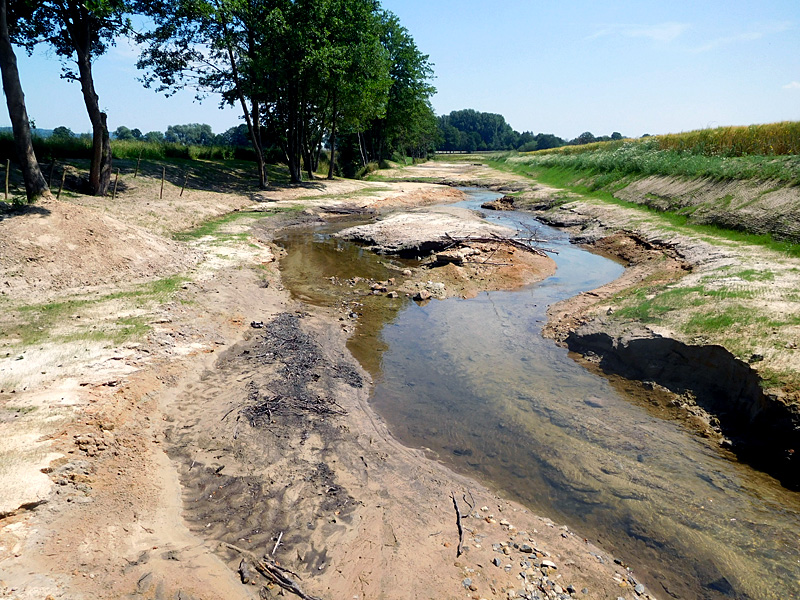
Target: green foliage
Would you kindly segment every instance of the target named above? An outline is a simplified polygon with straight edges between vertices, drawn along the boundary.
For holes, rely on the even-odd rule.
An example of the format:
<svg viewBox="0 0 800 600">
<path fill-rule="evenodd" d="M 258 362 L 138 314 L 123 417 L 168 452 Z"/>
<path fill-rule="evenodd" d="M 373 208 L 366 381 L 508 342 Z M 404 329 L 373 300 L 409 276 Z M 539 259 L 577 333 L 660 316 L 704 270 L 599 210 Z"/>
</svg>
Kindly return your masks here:
<svg viewBox="0 0 800 600">
<path fill-rule="evenodd" d="M 645 205 L 629 202 L 615 197 L 610 191 L 595 188 L 586 184 L 588 173 L 568 167 L 543 167 L 515 157 L 511 160 L 507 156 L 495 158 L 487 162 L 495 168 L 514 172 L 526 176 L 532 177 L 545 184 L 578 193 L 587 198 L 595 198 L 602 201 L 615 204 L 657 217 L 662 224 L 669 225 L 678 231 L 682 228 L 701 234 L 728 240 L 737 243 L 759 245 L 792 257 L 800 257 L 800 244 L 778 239 L 768 234 L 757 234 L 744 231 L 727 229 L 718 226 L 692 223 L 689 219 L 690 214 L 675 212 L 663 212 Z"/>
<path fill-rule="evenodd" d="M 602 185 L 629 175 L 674 175 L 688 177 L 707 177 L 720 180 L 731 179 L 751 179 L 774 180 L 792 184 L 800 183 L 800 158 L 797 154 L 781 155 L 758 155 L 724 156 L 718 153 L 703 153 L 698 146 L 692 146 L 692 150 L 661 149 L 663 144 L 659 137 L 652 136 L 646 139 L 595 143 L 582 146 L 572 146 L 537 152 L 516 158 L 515 161 L 533 168 L 566 169 L 591 175 L 610 174 Z"/>
<path fill-rule="evenodd" d="M 464 151 L 468 152 L 514 150 L 526 152 L 565 145 L 566 141 L 551 134 L 534 134 L 530 132 L 519 133 L 513 130 L 501 115 L 481 112 L 470 109 L 464 109 L 438 117 L 437 123 L 439 134 L 437 150 L 444 151 Z"/>
<path fill-rule="evenodd" d="M 199 145 L 202 146 L 209 146 L 214 143 L 215 137 L 210 126 L 206 124 L 193 123 L 184 125 L 169 125 L 165 134 L 165 142 L 185 146 Z"/>
</svg>

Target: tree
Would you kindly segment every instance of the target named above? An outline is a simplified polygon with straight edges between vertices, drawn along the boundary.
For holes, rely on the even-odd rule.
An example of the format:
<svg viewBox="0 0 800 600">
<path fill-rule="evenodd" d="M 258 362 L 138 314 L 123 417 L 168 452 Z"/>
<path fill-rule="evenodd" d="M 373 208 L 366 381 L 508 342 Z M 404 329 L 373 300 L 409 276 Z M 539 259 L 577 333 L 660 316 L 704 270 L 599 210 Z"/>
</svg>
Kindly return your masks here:
<svg viewBox="0 0 800 600">
<path fill-rule="evenodd" d="M 171 143 L 178 143 L 188 145 L 212 145 L 215 139 L 215 137 L 209 124 L 205 124 L 194 123 L 183 125 L 170 125 L 165 133 L 165 141 Z"/>
<path fill-rule="evenodd" d="M 573 143 L 577 145 L 582 145 L 591 143 L 596 141 L 595 137 L 592 133 L 587 131 L 581 134 L 575 139 Z"/>
<path fill-rule="evenodd" d="M 219 145 L 245 147 L 251 144 L 248 129 L 244 123 L 237 126 L 230 128 L 223 133 L 217 136 Z"/>
<path fill-rule="evenodd" d="M 131 140 L 136 139 L 133 134 L 132 130 L 125 126 L 119 126 L 113 133 L 114 138 L 118 140 Z"/>
<path fill-rule="evenodd" d="M 49 43 L 63 62 L 63 77 L 80 83 L 82 95 L 92 127 L 93 146 L 89 180 L 92 195 L 104 196 L 109 187 L 112 168 L 112 158 L 106 113 L 101 110 L 92 72 L 94 60 L 115 43 L 116 36 L 129 28 L 125 16 L 129 8 L 126 0 L 38 0 L 19 41 L 30 50 L 37 43 Z"/>
<path fill-rule="evenodd" d="M 445 128 L 452 127 L 468 135 L 475 133 L 479 139 L 474 139 L 474 143 L 470 142 L 469 147 L 475 150 L 508 150 L 515 149 L 524 143 L 532 141 L 532 134 L 527 134 L 529 138 L 520 143 L 520 134 L 513 130 L 502 115 L 490 113 L 479 112 L 472 109 L 466 109 L 452 112 L 448 115 L 439 117 L 439 129 L 444 134 Z M 468 149 L 466 148 L 453 148 L 457 149 Z"/>
<path fill-rule="evenodd" d="M 331 3 L 331 13 L 324 18 L 330 32 L 327 46 L 323 50 L 320 59 L 323 76 L 322 86 L 326 88 L 331 100 L 330 114 L 331 130 L 329 141 L 331 152 L 328 180 L 333 178 L 335 158 L 336 128 L 340 122 L 344 130 L 362 132 L 372 120 L 385 115 L 388 91 L 393 81 L 389 78 L 389 60 L 388 53 L 381 43 L 379 15 L 374 11 L 374 3 L 369 0 L 338 0 Z"/>
<path fill-rule="evenodd" d="M 187 87 L 195 88 L 199 100 L 209 93 L 219 93 L 225 103 L 240 105 L 256 156 L 260 187 L 264 188 L 268 185 L 261 132 L 261 104 L 255 97 L 252 76 L 258 71 L 259 51 L 265 39 L 262 34 L 270 25 L 270 17 L 274 2 L 259 0 L 179 0 L 169 3 L 158 0 L 134 0 L 137 11 L 151 17 L 157 24 L 153 29 L 138 36 L 139 41 L 146 44 L 137 64 L 145 73 L 143 80 L 147 88 L 156 83 L 156 90 L 170 95 Z"/>
<path fill-rule="evenodd" d="M 619 140 L 623 139 L 623 137 L 621 133 L 617 132 L 612 132 L 611 136 L 611 140 Z"/>
<path fill-rule="evenodd" d="M 33 202 L 38 198 L 49 194 L 49 189 L 40 169 L 34 152 L 29 122 L 12 42 L 12 34 L 18 15 L 10 12 L 7 0 L 0 0 L 0 69 L 2 73 L 3 88 L 12 126 L 15 148 L 22 171 L 28 201 Z M 23 3 L 16 3 L 15 8 L 21 8 Z"/>
<path fill-rule="evenodd" d="M 144 140 L 149 143 L 164 143 L 165 139 L 164 133 L 159 131 L 150 131 L 144 135 Z"/>
<path fill-rule="evenodd" d="M 397 17 L 388 11 L 380 12 L 381 27 L 381 44 L 387 49 L 390 64 L 389 75 L 391 82 L 384 116 L 374 120 L 363 136 L 364 155 L 373 159 L 390 158 L 395 151 L 407 155 L 423 155 L 435 148 L 435 141 L 439 136 L 430 98 L 437 90 L 429 83 L 433 76 L 433 69 L 428 56 L 421 52 L 407 29 L 401 25 Z"/>
</svg>

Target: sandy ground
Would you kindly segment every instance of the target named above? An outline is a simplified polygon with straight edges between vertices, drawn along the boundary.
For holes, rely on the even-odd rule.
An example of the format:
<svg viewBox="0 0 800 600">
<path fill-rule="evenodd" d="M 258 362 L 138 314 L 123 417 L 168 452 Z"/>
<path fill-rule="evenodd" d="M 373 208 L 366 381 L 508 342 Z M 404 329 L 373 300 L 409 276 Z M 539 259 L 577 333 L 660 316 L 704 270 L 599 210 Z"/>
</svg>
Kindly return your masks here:
<svg viewBox="0 0 800 600">
<path fill-rule="evenodd" d="M 406 207 L 458 199 L 456 190 L 420 183 L 315 182 L 256 194 L 193 190 L 180 202 L 177 186 L 168 185 L 164 200 L 157 200 L 154 181 L 140 178 L 127 184 L 115 203 L 77 196 L 4 219 L 0 225 L 4 282 L 0 375 L 0 598 L 258 598 L 282 594 L 278 581 L 291 579 L 302 594 L 323 598 L 504 598 L 538 590 L 552 597 L 573 592 L 584 598 L 634 598 L 644 594 L 630 570 L 571 530 L 534 514 L 393 440 L 367 403 L 370 380 L 347 352 L 337 313 L 292 302 L 282 287 L 272 245 L 249 235 L 249 217 L 230 222 L 215 234 L 181 243 L 165 236 L 234 209 L 251 218 L 266 210 L 302 206 Z M 300 411 L 279 403 L 286 385 L 302 400 Z M 121 334 L 140 325 L 147 325 L 139 336 Z M 457 516 L 464 531 L 460 556 Z"/>
</svg>

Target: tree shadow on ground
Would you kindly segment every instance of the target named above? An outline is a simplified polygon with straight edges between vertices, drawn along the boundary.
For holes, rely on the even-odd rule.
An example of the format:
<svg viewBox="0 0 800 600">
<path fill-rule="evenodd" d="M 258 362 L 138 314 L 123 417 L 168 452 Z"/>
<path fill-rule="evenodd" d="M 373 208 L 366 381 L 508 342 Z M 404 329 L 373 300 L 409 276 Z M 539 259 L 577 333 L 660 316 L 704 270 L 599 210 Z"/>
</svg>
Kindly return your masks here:
<svg viewBox="0 0 800 600">
<path fill-rule="evenodd" d="M 0 220 L 5 220 L 10 218 L 22 216 L 37 215 L 41 217 L 45 217 L 51 215 L 51 210 L 43 206 L 34 204 L 13 204 L 5 202 L 0 202 Z"/>
</svg>

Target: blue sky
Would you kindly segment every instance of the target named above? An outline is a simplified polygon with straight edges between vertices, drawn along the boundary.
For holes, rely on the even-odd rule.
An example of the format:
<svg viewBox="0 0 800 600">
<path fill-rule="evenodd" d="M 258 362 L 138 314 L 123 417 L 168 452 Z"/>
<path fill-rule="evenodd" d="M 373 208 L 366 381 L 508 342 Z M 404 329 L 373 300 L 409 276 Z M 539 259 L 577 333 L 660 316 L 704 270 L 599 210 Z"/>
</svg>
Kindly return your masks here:
<svg viewBox="0 0 800 600">
<path fill-rule="evenodd" d="M 800 120 L 800 4 L 797 0 L 719 1 L 540 0 L 382 0 L 383 7 L 397 14 L 435 66 L 437 91 L 432 103 L 438 115 L 464 108 L 499 113 L 518 131 L 546 132 L 570 139 L 585 131 L 604 136 L 616 131 L 628 136 L 684 131 L 705 127 Z M 198 105 L 189 91 L 168 99 L 142 87 L 135 66 L 136 50 L 124 42 L 96 61 L 96 87 L 112 130 L 121 124 L 144 131 L 165 130 L 168 125 L 194 122 L 209 123 L 217 133 L 239 123 L 237 110 L 219 110 L 217 98 L 211 97 Z M 79 133 L 90 129 L 78 86 L 59 79 L 59 61 L 42 50 L 31 58 L 17 51 L 29 113 L 40 128 L 64 125 Z M 9 125 L 6 111 L 1 111 L 0 125 Z"/>
</svg>

